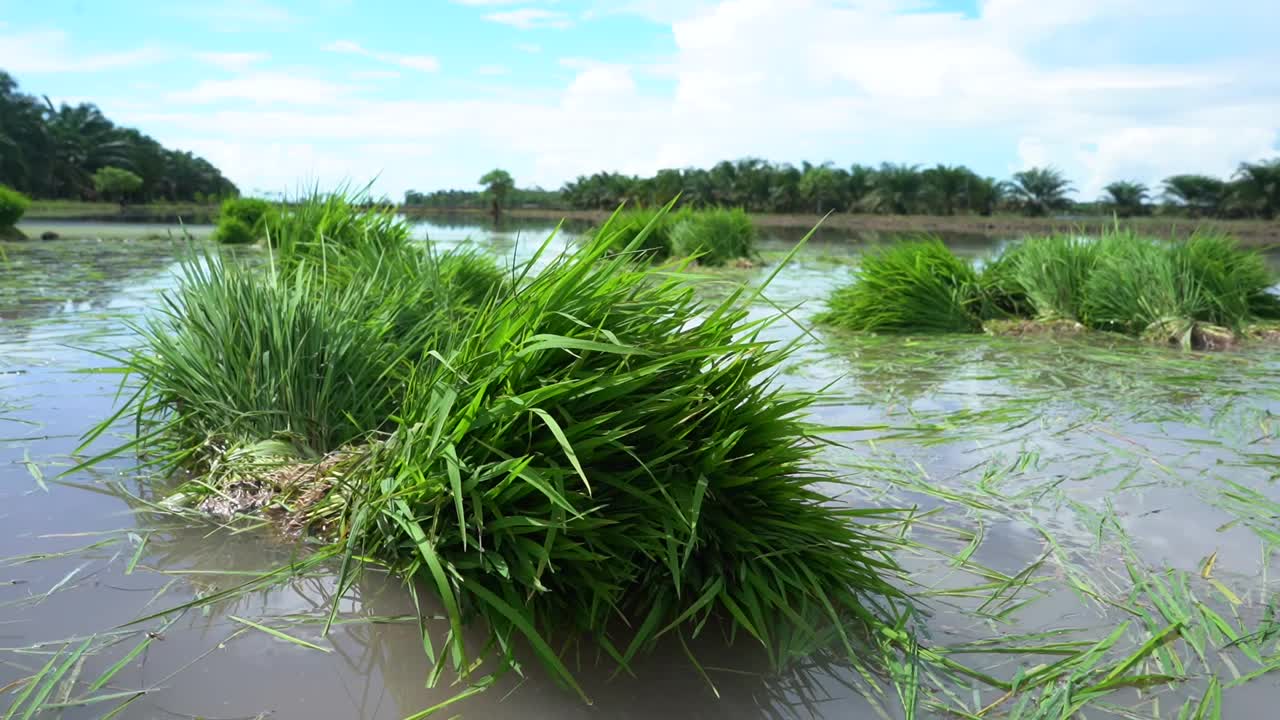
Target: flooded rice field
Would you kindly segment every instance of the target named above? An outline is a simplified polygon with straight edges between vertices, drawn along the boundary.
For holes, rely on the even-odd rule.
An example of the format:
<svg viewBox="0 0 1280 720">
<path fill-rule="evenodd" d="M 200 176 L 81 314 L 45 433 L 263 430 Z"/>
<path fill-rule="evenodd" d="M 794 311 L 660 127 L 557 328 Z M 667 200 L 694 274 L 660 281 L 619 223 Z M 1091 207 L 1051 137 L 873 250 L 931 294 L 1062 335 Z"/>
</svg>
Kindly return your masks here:
<svg viewBox="0 0 1280 720">
<path fill-rule="evenodd" d="M 814 329 L 809 321 L 832 289 L 845 281 L 867 239 L 820 233 L 783 268 L 776 267 L 797 236 L 769 240 L 759 268 L 709 272 L 693 279 L 710 298 L 740 283 L 759 284 L 777 272 L 752 313 L 786 316 L 766 331 L 776 341 L 804 340 L 778 382 L 823 394 L 816 418 L 835 442 L 825 458 L 849 483 L 830 489 L 835 502 L 911 509 L 891 529 L 905 542 L 898 559 L 910 570 L 903 582 L 919 602 L 920 661 L 870 677 L 823 655 L 779 674 L 742 642 L 731 646 L 710 633 L 688 649 L 674 643 L 633 664 L 634 676 L 618 675 L 586 645 L 567 656 L 593 704 L 557 686 L 530 660 L 525 678 L 510 673 L 472 695 L 447 672 L 435 679 L 417 625 L 443 638 L 448 628 L 426 592 L 412 593 L 398 580 L 367 572 L 353 588 L 338 588 L 336 566 L 314 561 L 283 583 L 266 583 L 261 575 L 308 559 L 308 545 L 280 542 L 262 528 L 229 527 L 154 512 L 167 486 L 141 469 L 127 451 L 89 470 L 73 470 L 81 457 L 126 443 L 132 429 L 127 417 L 83 448 L 83 434 L 114 411 L 121 382 L 111 354 L 131 343 L 130 321 L 157 307 L 185 249 L 182 231 L 62 226 L 63 241 L 5 245 L 0 276 L 0 711 L 19 718 L 407 718 L 439 707 L 439 715 L 481 718 L 656 718 L 1036 717 L 1203 718 L 1269 717 L 1280 696 L 1280 599 L 1274 561 L 1280 538 L 1280 358 L 1272 345 L 1214 354 L 1183 353 L 1110 336 L 1046 340 L 984 337 L 860 337 Z M 516 263 L 530 257 L 552 226 L 489 229 L 465 224 L 418 223 L 415 232 L 445 248 L 466 243 Z M 995 249 L 990 238 L 951 238 L 952 246 L 974 256 Z M 321 634 L 335 601 L 340 611 L 331 633 Z"/>
</svg>

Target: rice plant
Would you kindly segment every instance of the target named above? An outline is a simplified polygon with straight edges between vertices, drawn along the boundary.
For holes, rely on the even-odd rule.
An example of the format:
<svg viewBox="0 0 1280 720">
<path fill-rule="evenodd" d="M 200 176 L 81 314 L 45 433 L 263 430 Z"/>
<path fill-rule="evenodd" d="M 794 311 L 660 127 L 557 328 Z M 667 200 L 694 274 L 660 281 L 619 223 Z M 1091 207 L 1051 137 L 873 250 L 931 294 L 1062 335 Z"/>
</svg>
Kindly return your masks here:
<svg viewBox="0 0 1280 720">
<path fill-rule="evenodd" d="M 1206 296 L 1209 306 L 1205 314 L 1197 319 L 1237 329 L 1247 319 L 1280 319 L 1280 297 L 1271 291 L 1278 279 L 1260 252 L 1241 248 L 1230 236 L 1197 232 L 1180 245 L 1179 251 L 1187 255 L 1190 269 Z"/>
<path fill-rule="evenodd" d="M 889 333 L 927 332 L 981 332 L 979 313 L 982 304 L 977 273 L 969 263 L 955 256 L 939 239 L 923 239 L 900 242 L 866 254 L 853 282 L 835 291 L 828 300 L 828 309 L 817 318 L 819 322 L 858 331 Z"/>
<path fill-rule="evenodd" d="M 591 638 L 622 668 L 662 637 L 717 632 L 763 647 L 778 664 L 833 644 L 861 668 L 883 646 L 869 634 L 882 627 L 900 628 L 911 606 L 894 584 L 900 572 L 892 557 L 897 511 L 832 504 L 822 484 L 838 482 L 816 461 L 821 445 L 803 418 L 815 395 L 784 393 L 770 382 L 793 348 L 760 337 L 769 320 L 748 320 L 746 288 L 710 306 L 687 284 L 635 261 L 641 236 L 617 253 L 618 235 L 608 224 L 586 243 L 545 264 L 540 257 L 501 282 L 472 257 L 411 254 L 396 222 L 317 198 L 287 215 L 288 226 L 335 214 L 322 228 L 284 227 L 271 265 L 265 271 L 199 259 L 187 262 L 184 283 L 126 361 L 140 388 L 126 409 L 140 418 L 139 449 L 159 452 L 168 469 L 202 472 L 196 492 L 218 492 L 219 468 L 230 478 L 281 476 L 303 461 L 324 469 L 292 478 L 311 493 L 292 509 L 343 553 L 342 587 L 354 582 L 362 558 L 374 557 L 439 592 L 452 629 L 446 654 L 460 675 L 476 667 L 461 626 L 476 619 L 491 630 L 490 657 L 513 667 L 515 643 L 527 643 L 555 678 L 577 689 L 560 649 L 573 637 Z M 382 273 L 416 283 L 430 291 L 389 289 Z M 406 302 L 428 308 L 408 318 L 399 313 Z"/>
<path fill-rule="evenodd" d="M 1017 277 L 1018 257 L 1021 244 L 1013 244 L 1006 248 L 983 264 L 979 273 L 979 284 L 981 296 L 981 314 L 984 320 L 1019 318 L 1028 318 L 1034 316 L 1034 309 L 1025 289 Z"/>
<path fill-rule="evenodd" d="M 672 233 L 675 226 L 689 214 L 689 210 L 674 211 L 669 208 L 636 209 L 622 209 L 610 219 L 607 225 L 609 234 L 612 238 L 612 251 L 621 252 L 631 248 L 630 252 L 644 256 L 649 260 L 662 261 L 673 255 Z M 594 237 L 600 234 L 603 228 L 597 227 L 587 232 L 586 237 Z"/>
<path fill-rule="evenodd" d="M 1037 317 L 1050 320 L 1064 319 L 1082 321 L 1082 304 L 1085 283 L 1092 272 L 1097 258 L 1097 245 L 1091 239 L 1073 236 L 1052 236 L 1025 239 L 1017 249 L 1012 277 L 1024 291 Z"/>
<path fill-rule="evenodd" d="M 1128 233 L 1117 233 L 1103 238 L 1093 245 L 1095 262 L 1082 288 L 1078 304 L 1080 316 L 1089 327 L 1137 335 L 1156 325 L 1172 324 L 1189 328 L 1194 320 L 1210 314 L 1210 298 L 1196 278 L 1190 253 L 1186 252 L 1186 246 L 1174 247 L 1136 237 Z"/>
<path fill-rule="evenodd" d="M 750 260 L 756 256 L 755 247 L 757 232 L 749 216 L 740 208 L 730 209 L 716 208 L 690 213 L 675 222 L 670 236 L 673 252 L 678 255 L 696 257 L 699 263 L 712 266 L 720 266 L 739 260 Z"/>
</svg>

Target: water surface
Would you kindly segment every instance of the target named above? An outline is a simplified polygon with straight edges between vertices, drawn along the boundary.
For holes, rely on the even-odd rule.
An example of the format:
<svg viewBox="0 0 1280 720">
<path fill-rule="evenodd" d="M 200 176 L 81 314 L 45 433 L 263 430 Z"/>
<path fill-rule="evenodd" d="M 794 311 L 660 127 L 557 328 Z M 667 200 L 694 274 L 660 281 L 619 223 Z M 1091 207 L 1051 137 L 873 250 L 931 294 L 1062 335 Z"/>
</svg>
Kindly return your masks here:
<svg viewBox="0 0 1280 720">
<path fill-rule="evenodd" d="M 1197 702 L 1214 675 L 1226 684 L 1266 666 L 1204 627 L 1202 607 L 1221 615 L 1240 636 L 1262 627 L 1275 594 L 1274 543 L 1280 540 L 1277 429 L 1280 399 L 1280 363 L 1271 347 L 1212 355 L 1181 354 L 1109 337 L 1056 343 L 989 338 L 864 338 L 808 328 L 826 293 L 846 280 L 858 253 L 882 239 L 820 231 L 801 254 L 779 273 L 752 312 L 761 316 L 796 307 L 767 333 L 780 341 L 813 332 L 779 382 L 824 393 L 816 415 L 844 445 L 827 459 L 852 484 L 830 489 L 838 502 L 919 508 L 901 558 L 929 615 L 920 627 L 929 643 L 943 647 L 1050 631 L 1059 640 L 1097 641 L 1128 622 L 1115 651 L 1121 657 L 1173 620 L 1186 623 L 1185 637 L 1166 646 L 1189 679 L 1109 696 L 1116 717 L 1173 717 L 1187 698 Z M 68 720 L 99 717 L 142 690 L 116 717 L 402 718 L 447 699 L 462 689 L 447 672 L 432 690 L 410 596 L 399 582 L 371 572 L 339 600 L 342 621 L 326 639 L 319 630 L 336 592 L 333 568 L 323 566 L 284 585 L 176 616 L 137 620 L 248 581 L 255 574 L 307 556 L 308 548 L 206 523 L 178 523 L 139 511 L 165 488 L 139 476 L 128 457 L 54 481 L 69 466 L 84 431 L 112 413 L 119 376 L 85 371 L 113 366 L 109 353 L 132 342 L 128 323 L 142 316 L 170 286 L 185 243 L 163 230 L 110 228 L 109 238 L 6 245 L 0 272 L 0 528 L 0 683 L 0 689 L 37 671 L 59 650 L 97 635 L 61 699 L 84 698 L 87 684 L 154 632 L 145 650 L 95 695 L 126 693 L 107 702 L 63 711 Z M 479 718 L 732 718 L 897 716 L 893 699 L 867 700 L 852 669 L 822 658 L 783 674 L 771 673 L 750 648 L 706 636 L 693 648 L 719 693 L 718 698 L 677 647 L 664 647 L 635 666 L 636 677 L 617 677 L 586 648 L 574 663 L 595 704 L 588 706 L 549 681 L 531 661 L 528 678 L 504 677 L 492 688 L 443 712 Z M 467 244 L 516 262 L 529 258 L 555 226 L 540 222 L 493 228 L 433 222 L 414 224 L 416 235 L 445 247 Z M 1259 676 L 1225 691 L 1223 717 L 1264 717 L 1280 696 L 1277 674 Z M 736 282 L 761 283 L 797 237 L 787 233 L 766 240 L 764 267 L 719 272 L 700 286 L 711 297 Z M 1054 656 L 967 653 L 955 657 L 1002 678 Z M 1002 695 L 937 676 L 924 682 L 951 691 L 948 702 L 976 713 Z M 254 630 L 231 616 L 274 627 L 330 650 L 318 652 Z M 958 251 L 978 256 L 999 244 L 988 238 L 952 238 Z M 124 420 L 93 448 L 116 446 L 130 431 Z M 555 251 L 574 239 L 568 227 L 549 246 Z M 444 631 L 429 606 L 427 626 Z M 4 709 L 18 691 L 0 695 Z"/>
</svg>

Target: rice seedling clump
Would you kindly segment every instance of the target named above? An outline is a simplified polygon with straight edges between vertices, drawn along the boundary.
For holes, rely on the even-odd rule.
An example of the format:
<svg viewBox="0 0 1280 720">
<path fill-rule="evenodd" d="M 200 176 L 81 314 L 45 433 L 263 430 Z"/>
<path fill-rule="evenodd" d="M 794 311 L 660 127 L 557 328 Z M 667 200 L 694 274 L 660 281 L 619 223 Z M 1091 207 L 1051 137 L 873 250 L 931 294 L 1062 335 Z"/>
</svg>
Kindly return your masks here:
<svg viewBox="0 0 1280 720">
<path fill-rule="evenodd" d="M 638 208 L 620 210 L 606 223 L 612 242 L 612 251 L 621 252 L 630 248 L 630 252 L 641 255 L 650 260 L 663 261 L 673 254 L 672 232 L 677 223 L 691 212 L 687 210 L 674 211 L 661 208 L 648 209 Z M 599 236 L 603 228 L 597 226 L 584 234 L 588 237 Z"/>
<path fill-rule="evenodd" d="M 23 194 L 4 185 L 0 185 L 0 229 L 10 228 L 17 224 L 30 206 L 30 200 Z"/>
<path fill-rule="evenodd" d="M 866 253 L 853 282 L 835 291 L 828 300 L 828 309 L 817 318 L 819 322 L 858 331 L 888 333 L 929 332 L 981 332 L 979 285 L 977 273 L 969 263 L 955 256 L 939 239 L 924 239 L 897 243 Z"/>
<path fill-rule="evenodd" d="M 716 208 L 689 213 L 675 223 L 671 235 L 672 248 L 675 253 L 682 256 L 696 256 L 698 263 L 713 266 L 722 266 L 738 260 L 749 260 L 755 257 L 757 231 L 747 213 L 739 208 L 732 209 Z"/>
<path fill-rule="evenodd" d="M 745 289 L 711 306 L 682 281 L 653 273 L 630 252 L 619 253 L 612 227 L 533 272 L 533 262 L 513 275 L 493 273 L 472 255 L 436 255 L 405 242 L 401 225 L 317 197 L 283 218 L 279 255 L 266 270 L 189 260 L 181 290 L 167 298 L 165 314 L 143 330 L 144 345 L 123 360 L 140 384 L 127 410 L 139 416 L 142 449 L 157 452 L 165 469 L 203 472 L 191 492 L 209 495 L 229 481 L 273 483 L 301 526 L 322 527 L 344 557 L 342 583 L 352 583 L 358 558 L 373 557 L 437 590 L 452 628 L 448 655 L 462 674 L 472 665 L 461 626 L 480 619 L 492 632 L 497 660 L 510 663 L 515 639 L 527 643 L 554 677 L 578 688 L 557 647 L 576 635 L 593 639 L 623 667 L 663 636 L 691 637 L 712 630 L 761 646 L 778 664 L 834 643 L 860 664 L 874 628 L 899 623 L 908 604 L 895 586 L 894 539 L 877 525 L 898 519 L 894 511 L 833 505 L 821 484 L 836 482 L 817 462 L 820 445 L 803 417 L 814 396 L 782 392 L 770 382 L 792 350 L 760 339 L 767 321 L 748 320 Z M 381 271 L 428 289 L 390 292 Z M 329 231 L 289 226 L 330 215 Z M 301 490 L 297 479 L 307 462 L 319 468 Z M 255 506 L 269 502 L 269 493 L 251 492 Z"/>
<path fill-rule="evenodd" d="M 1250 323 L 1280 317 L 1280 298 L 1272 290 L 1276 279 L 1260 253 L 1241 249 L 1229 237 L 1198 233 L 1182 242 L 1168 242 L 1116 231 L 1096 239 L 1071 236 L 1032 238 L 1011 246 L 982 266 L 980 273 L 937 242 L 907 241 L 867 255 L 855 281 L 833 293 L 819 321 L 860 331 L 889 332 L 972 332 L 983 326 L 997 334 L 1065 336 L 1084 328 L 1143 337 L 1160 344 L 1217 349 L 1232 346 Z M 1046 332 L 1036 332 L 1028 323 L 1042 323 Z"/>
</svg>

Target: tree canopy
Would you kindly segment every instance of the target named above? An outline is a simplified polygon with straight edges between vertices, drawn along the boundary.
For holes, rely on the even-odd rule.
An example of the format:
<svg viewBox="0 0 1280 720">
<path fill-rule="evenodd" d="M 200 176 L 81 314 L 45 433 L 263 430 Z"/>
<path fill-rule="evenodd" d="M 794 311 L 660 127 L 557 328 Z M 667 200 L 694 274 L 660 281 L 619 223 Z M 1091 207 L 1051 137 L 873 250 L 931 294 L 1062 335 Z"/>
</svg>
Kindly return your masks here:
<svg viewBox="0 0 1280 720">
<path fill-rule="evenodd" d="M 138 202 L 173 201 L 195 201 L 237 195 L 237 189 L 212 163 L 189 152 L 168 149 L 138 130 L 113 124 L 94 104 L 55 105 L 46 97 L 39 98 L 21 92 L 12 76 L 0 69 L 0 182 L 35 198 L 93 200 L 103 196 L 94 179 L 96 173 L 107 166 L 132 173 L 142 181 L 136 189 L 127 191 L 129 198 Z"/>
</svg>

